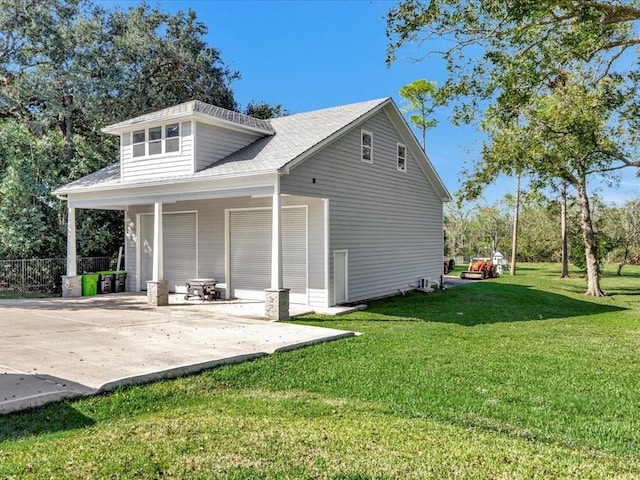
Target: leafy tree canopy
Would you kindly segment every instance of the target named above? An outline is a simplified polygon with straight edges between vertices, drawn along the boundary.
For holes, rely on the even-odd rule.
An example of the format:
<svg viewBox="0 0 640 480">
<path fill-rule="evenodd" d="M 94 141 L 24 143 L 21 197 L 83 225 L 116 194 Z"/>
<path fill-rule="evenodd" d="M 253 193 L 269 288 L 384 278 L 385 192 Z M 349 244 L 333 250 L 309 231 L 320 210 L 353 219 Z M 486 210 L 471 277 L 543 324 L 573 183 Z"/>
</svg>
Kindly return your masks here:
<svg viewBox="0 0 640 480">
<path fill-rule="evenodd" d="M 436 126 L 437 122 L 432 116 L 438 105 L 436 83 L 424 79 L 420 79 L 402 87 L 399 93 L 402 98 L 407 102 L 407 106 L 403 107 L 403 111 L 408 112 L 413 112 L 410 117 L 410 122 L 422 131 L 422 144 L 423 150 L 426 150 L 426 131 Z"/>
<path fill-rule="evenodd" d="M 400 48 L 407 43 L 418 41 L 425 48 L 433 47 L 424 54 L 441 56 L 446 60 L 449 76 L 440 93 L 450 99 L 465 99 L 455 110 L 455 120 L 468 121 L 474 118 L 483 100 L 493 99 L 498 103 L 517 111 L 518 106 L 524 104 L 544 86 L 554 82 L 560 72 L 572 70 L 575 65 L 590 64 L 594 67 L 594 80 L 612 72 L 614 63 L 640 42 L 635 22 L 640 19 L 640 2 L 573 0 L 403 0 L 387 14 L 387 35 L 389 39 L 387 63 L 393 62 Z"/>
<path fill-rule="evenodd" d="M 117 138 L 100 134 L 100 127 L 151 111 L 196 98 L 229 109 L 237 109 L 230 83 L 240 75 L 227 67 L 218 51 L 203 40 L 208 28 L 191 11 L 169 14 L 143 3 L 124 9 L 109 10 L 82 0 L 0 0 L 0 134 L 4 140 L 0 157 L 0 236 L 0 255 L 23 256 L 51 256 L 64 254 L 64 205 L 49 194 L 52 189 L 114 162 L 118 158 Z M 86 228 L 79 243 L 78 254 L 111 254 L 117 251 L 122 238 L 122 216 L 88 211 L 80 217 Z"/>
<path fill-rule="evenodd" d="M 247 106 L 244 113 L 251 116 L 261 119 L 269 119 L 288 115 L 291 113 L 280 104 L 274 105 L 263 101 L 259 102 L 251 101 Z"/>
<path fill-rule="evenodd" d="M 591 215 L 587 183 L 589 174 L 608 174 L 625 167 L 640 167 L 637 151 L 627 147 L 636 145 L 640 110 L 637 85 L 640 78 L 638 65 L 620 69 L 627 50 L 640 43 L 635 23 L 640 17 L 640 3 L 636 0 L 630 2 L 578 0 L 514 0 L 506 2 L 497 0 L 404 0 L 388 13 L 387 33 L 389 37 L 388 62 L 392 62 L 398 49 L 408 42 L 422 40 L 421 45 L 444 45 L 443 55 L 450 75 L 438 94 L 453 103 L 455 121 L 471 122 L 481 115 L 481 126 L 489 135 L 480 160 L 475 166 L 466 185 L 467 196 L 474 197 L 500 173 L 532 175 L 535 183 L 543 185 L 554 180 L 566 181 L 575 188 L 581 209 L 581 220 L 588 281 L 587 294 L 597 296 L 604 294 L 599 286 L 598 243 Z"/>
</svg>

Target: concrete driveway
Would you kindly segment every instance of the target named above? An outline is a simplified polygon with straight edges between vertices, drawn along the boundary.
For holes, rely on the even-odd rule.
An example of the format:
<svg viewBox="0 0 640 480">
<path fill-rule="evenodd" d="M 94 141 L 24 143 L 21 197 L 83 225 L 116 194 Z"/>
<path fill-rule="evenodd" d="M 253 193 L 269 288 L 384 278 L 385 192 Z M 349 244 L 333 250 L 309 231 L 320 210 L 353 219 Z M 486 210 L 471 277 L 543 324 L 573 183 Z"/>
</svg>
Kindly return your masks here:
<svg viewBox="0 0 640 480">
<path fill-rule="evenodd" d="M 122 385 L 137 384 L 199 371 L 219 365 L 240 362 L 277 352 L 355 335 L 351 332 L 324 328 L 271 322 L 259 319 L 264 304 L 231 303 L 190 301 L 187 305 L 182 302 L 165 307 L 148 307 L 144 296 L 128 294 L 115 294 L 74 299 L 60 299 L 0 300 L 0 414 L 29 408 L 65 398 L 89 395 L 111 390 Z"/>
</svg>

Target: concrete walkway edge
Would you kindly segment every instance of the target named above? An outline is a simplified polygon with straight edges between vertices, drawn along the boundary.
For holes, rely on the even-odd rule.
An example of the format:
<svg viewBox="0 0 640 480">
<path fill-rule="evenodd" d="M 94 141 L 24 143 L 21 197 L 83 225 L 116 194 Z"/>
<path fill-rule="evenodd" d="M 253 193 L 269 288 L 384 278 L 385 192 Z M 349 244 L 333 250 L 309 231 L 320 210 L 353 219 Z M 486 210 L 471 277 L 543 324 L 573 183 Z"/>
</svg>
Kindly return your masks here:
<svg viewBox="0 0 640 480">
<path fill-rule="evenodd" d="M 174 302 L 166 307 L 150 308 L 144 295 L 128 293 L 74 298 L 0 300 L 0 414 L 6 414 L 64 400 L 109 392 L 121 387 L 174 378 L 225 365 L 254 360 L 268 355 L 353 336 L 354 332 L 331 328 L 293 323 L 264 321 L 264 303 L 252 301 L 210 302 L 185 302 L 183 298 L 174 296 Z M 334 314 L 352 311 L 355 307 L 335 307 L 321 313 Z M 298 308 L 294 314 L 306 309 Z"/>
<path fill-rule="evenodd" d="M 341 331 L 337 333 L 330 333 L 324 336 L 306 341 L 296 342 L 274 349 L 269 352 L 262 351 L 225 357 L 202 362 L 190 363 L 146 373 L 117 378 L 104 383 L 97 388 L 92 388 L 70 381 L 16 371 L 10 375 L 0 375 L 0 390 L 6 394 L 10 389 L 14 390 L 10 398 L 0 398 L 0 416 L 42 406 L 51 403 L 110 392 L 122 387 L 140 385 L 167 379 L 173 379 L 226 365 L 236 364 L 265 357 L 271 354 L 291 351 L 309 346 L 351 337 L 358 335 L 354 332 Z"/>
<path fill-rule="evenodd" d="M 242 355 L 209 361 L 192 364 L 188 364 L 157 371 L 146 374 L 124 377 L 107 382 L 95 390 L 95 394 L 111 392 L 118 388 L 128 386 L 141 385 L 158 381 L 172 379 L 194 374 L 221 366 L 241 363 L 268 356 L 268 353 L 262 352 L 257 353 Z"/>
</svg>

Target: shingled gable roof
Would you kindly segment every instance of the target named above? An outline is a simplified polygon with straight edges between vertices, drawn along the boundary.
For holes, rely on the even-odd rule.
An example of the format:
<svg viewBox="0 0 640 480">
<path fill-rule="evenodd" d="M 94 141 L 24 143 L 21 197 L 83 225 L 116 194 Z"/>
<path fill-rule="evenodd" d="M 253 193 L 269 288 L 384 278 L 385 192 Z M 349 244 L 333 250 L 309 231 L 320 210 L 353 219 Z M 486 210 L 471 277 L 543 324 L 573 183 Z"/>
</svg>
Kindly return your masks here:
<svg viewBox="0 0 640 480">
<path fill-rule="evenodd" d="M 202 119 L 207 119 L 213 123 L 225 123 L 229 126 L 243 129 L 247 129 L 267 135 L 272 135 L 275 133 L 267 120 L 260 119 L 199 101 L 200 100 L 194 100 L 120 122 L 103 128 L 102 131 L 106 133 L 119 133 L 125 131 L 131 130 L 131 128 L 144 123 L 150 123 L 158 121 L 168 121 L 189 116 L 196 116 Z"/>
<path fill-rule="evenodd" d="M 171 176 L 144 181 L 130 182 L 121 182 L 119 162 L 69 184 L 53 192 L 59 195 L 76 192 L 84 192 L 146 185 L 189 182 L 218 177 L 230 177 L 286 171 L 345 133 L 353 126 L 374 115 L 385 107 L 396 127 L 402 129 L 403 138 L 415 155 L 422 158 L 421 165 L 430 181 L 443 199 L 450 199 L 449 193 L 416 141 L 390 97 L 280 117 L 269 120 L 270 126 L 276 134 L 261 138 L 207 168 L 192 175 Z"/>
<path fill-rule="evenodd" d="M 284 168 L 299 160 L 321 146 L 331 141 L 333 137 L 347 130 L 350 125 L 356 122 L 364 116 L 380 109 L 391 100 L 387 98 L 335 107 L 276 118 L 270 120 L 272 126 L 276 133 L 274 136 L 261 138 L 240 150 L 231 154 L 198 174 L 205 175 L 226 175 L 274 172 Z"/>
</svg>

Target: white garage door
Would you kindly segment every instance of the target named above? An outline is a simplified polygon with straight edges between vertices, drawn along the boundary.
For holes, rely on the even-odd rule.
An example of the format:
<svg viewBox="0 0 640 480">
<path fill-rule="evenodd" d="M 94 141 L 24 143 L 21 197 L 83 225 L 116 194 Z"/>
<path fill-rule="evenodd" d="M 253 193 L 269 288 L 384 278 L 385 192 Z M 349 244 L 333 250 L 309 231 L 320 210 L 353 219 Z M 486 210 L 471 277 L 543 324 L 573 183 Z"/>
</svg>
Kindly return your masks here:
<svg viewBox="0 0 640 480">
<path fill-rule="evenodd" d="M 229 238 L 230 272 L 232 295 L 238 298 L 264 300 L 264 290 L 271 286 L 271 239 L 272 213 L 270 209 L 230 211 L 229 216 Z M 307 304 L 307 207 L 288 207 L 282 209 L 283 275 L 284 288 L 290 288 L 290 302 Z"/>
<path fill-rule="evenodd" d="M 163 213 L 163 249 L 164 279 L 168 281 L 170 292 L 186 292 L 185 283 L 187 279 L 197 277 L 197 217 L 196 212 L 188 212 L 184 213 Z M 141 223 L 141 289 L 146 291 L 146 282 L 152 278 L 153 248 L 154 231 L 153 226 L 153 214 L 144 214 L 140 216 Z"/>
</svg>

